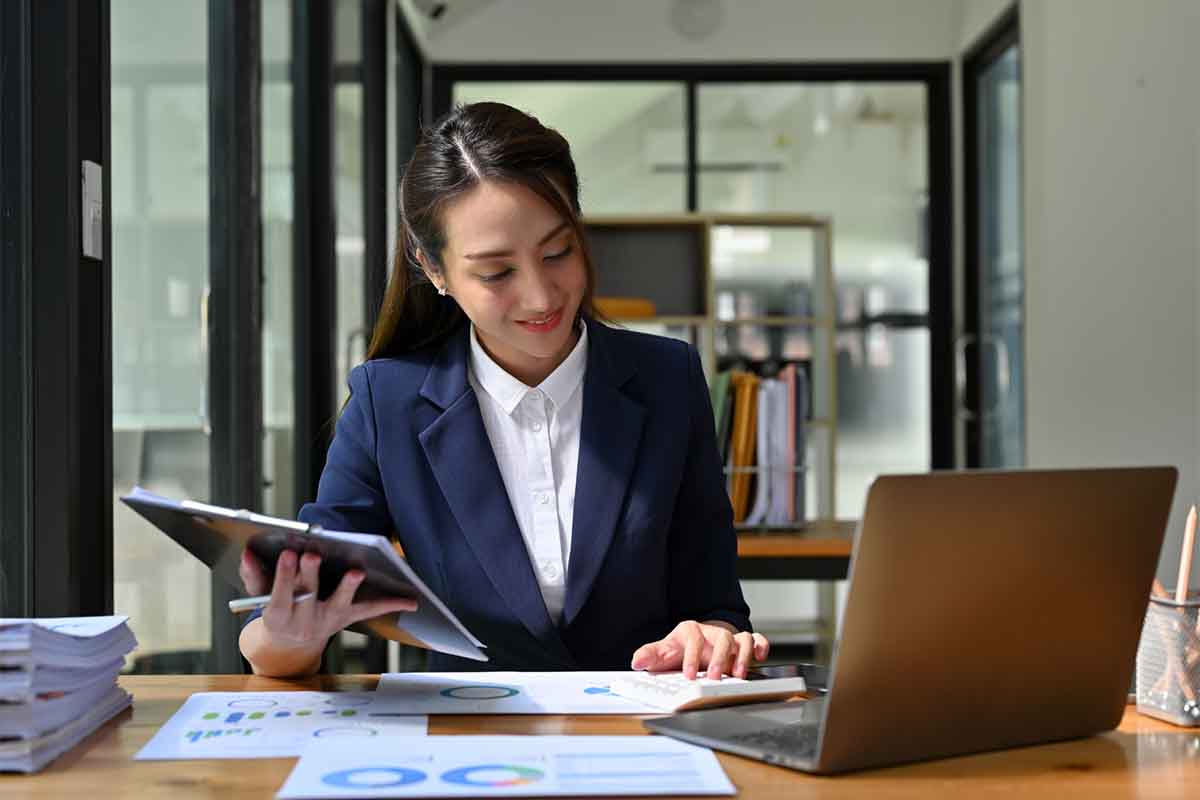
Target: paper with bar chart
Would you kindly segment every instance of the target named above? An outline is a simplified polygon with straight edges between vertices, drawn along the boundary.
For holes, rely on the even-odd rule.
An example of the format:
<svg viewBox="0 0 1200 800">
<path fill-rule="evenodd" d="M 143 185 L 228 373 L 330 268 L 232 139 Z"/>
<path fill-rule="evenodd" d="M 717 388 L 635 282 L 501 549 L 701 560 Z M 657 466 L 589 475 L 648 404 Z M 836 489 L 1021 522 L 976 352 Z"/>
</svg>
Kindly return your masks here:
<svg viewBox="0 0 1200 800">
<path fill-rule="evenodd" d="M 403 749 L 385 740 L 371 740 L 359 746 L 347 740 L 308 747 L 277 796 L 281 800 L 309 798 L 509 796 L 732 795 L 736 792 L 711 750 L 664 737 L 630 736 L 548 736 L 433 736 L 417 739 Z"/>
<path fill-rule="evenodd" d="M 571 672 L 496 672 L 389 673 L 382 675 L 378 687 L 379 703 L 386 703 L 392 713 L 425 714 L 635 714 L 662 713 L 657 709 L 612 693 L 609 685 L 615 678 L 630 674 L 626 672 L 575 671 Z M 388 713 L 380 709 L 372 709 L 377 714 Z"/>
<path fill-rule="evenodd" d="M 319 739 L 325 742 L 340 740 L 360 742 L 379 737 L 402 735 L 423 736 L 427 730 L 426 717 L 385 713 L 391 706 L 383 705 L 385 715 L 371 716 L 368 712 L 377 696 L 374 692 L 298 692 L 242 692 L 193 694 L 135 757 L 140 760 L 211 759 L 293 757 L 301 754 L 309 742 Z"/>
</svg>

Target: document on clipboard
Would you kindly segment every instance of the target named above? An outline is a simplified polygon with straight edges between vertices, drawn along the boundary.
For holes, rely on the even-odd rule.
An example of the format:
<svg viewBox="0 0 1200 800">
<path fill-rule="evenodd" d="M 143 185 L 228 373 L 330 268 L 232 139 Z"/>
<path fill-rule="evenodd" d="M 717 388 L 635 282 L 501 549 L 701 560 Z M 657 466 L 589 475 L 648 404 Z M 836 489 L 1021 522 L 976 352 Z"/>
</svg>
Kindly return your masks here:
<svg viewBox="0 0 1200 800">
<path fill-rule="evenodd" d="M 355 596 L 356 601 L 393 597 L 415 598 L 418 603 L 417 611 L 383 615 L 359 623 L 351 629 L 431 650 L 479 661 L 489 660 L 481 649 L 485 647 L 420 579 L 384 535 L 328 531 L 319 526 L 186 500 L 178 501 L 136 488 L 120 499 L 213 570 L 231 586 L 242 589 L 238 568 L 243 548 L 257 556 L 271 576 L 278 556 L 285 550 L 320 554 L 320 600 L 333 593 L 343 573 L 352 568 L 362 569 L 366 575 Z"/>
</svg>

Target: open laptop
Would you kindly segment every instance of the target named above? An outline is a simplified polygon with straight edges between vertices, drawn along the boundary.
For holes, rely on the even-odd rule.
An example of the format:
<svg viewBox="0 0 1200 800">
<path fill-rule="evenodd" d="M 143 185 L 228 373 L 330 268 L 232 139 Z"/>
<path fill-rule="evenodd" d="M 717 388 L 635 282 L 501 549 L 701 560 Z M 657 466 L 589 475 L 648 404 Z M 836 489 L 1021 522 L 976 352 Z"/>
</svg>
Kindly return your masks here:
<svg viewBox="0 0 1200 800">
<path fill-rule="evenodd" d="M 1136 649 L 1178 474 L 1172 467 L 1089 470 L 956 472 L 881 477 L 872 484 L 854 545 L 841 637 L 834 654 L 827 694 L 814 699 L 693 712 L 644 722 L 652 731 L 810 773 L 832 773 L 1086 736 L 1115 728 L 1122 716 L 1134 667 Z"/>
</svg>

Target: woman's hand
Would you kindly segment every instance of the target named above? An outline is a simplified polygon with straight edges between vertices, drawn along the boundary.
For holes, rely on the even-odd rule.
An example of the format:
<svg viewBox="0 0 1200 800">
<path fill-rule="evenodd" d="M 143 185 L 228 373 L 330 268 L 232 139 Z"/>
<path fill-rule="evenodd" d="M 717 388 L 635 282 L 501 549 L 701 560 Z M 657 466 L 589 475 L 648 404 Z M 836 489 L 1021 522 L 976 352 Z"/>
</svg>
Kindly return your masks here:
<svg viewBox="0 0 1200 800">
<path fill-rule="evenodd" d="M 352 598 L 365 576 L 361 570 L 353 569 L 344 574 L 336 590 L 324 601 L 318 600 L 320 556 L 314 553 L 299 554 L 285 550 L 278 558 L 268 604 L 263 608 L 261 618 L 247 625 L 241 638 L 243 652 L 256 671 L 279 675 L 315 671 L 328 638 L 353 623 L 387 613 L 416 610 L 417 601 L 406 598 L 392 598 L 355 603 Z M 242 555 L 239 572 L 247 591 L 252 595 L 267 594 L 267 576 L 257 558 L 246 549 Z M 295 602 L 293 598 L 304 591 L 315 595 L 307 600 Z"/>
<path fill-rule="evenodd" d="M 769 641 L 759 633 L 735 632 L 727 623 L 719 622 L 702 623 L 694 621 L 683 621 L 665 638 L 642 646 L 634 653 L 630 668 L 637 670 L 666 671 L 681 669 L 689 680 L 696 678 L 701 667 L 707 667 L 706 677 L 716 680 L 724 673 L 743 679 L 752 662 L 765 659 L 769 651 Z"/>
</svg>

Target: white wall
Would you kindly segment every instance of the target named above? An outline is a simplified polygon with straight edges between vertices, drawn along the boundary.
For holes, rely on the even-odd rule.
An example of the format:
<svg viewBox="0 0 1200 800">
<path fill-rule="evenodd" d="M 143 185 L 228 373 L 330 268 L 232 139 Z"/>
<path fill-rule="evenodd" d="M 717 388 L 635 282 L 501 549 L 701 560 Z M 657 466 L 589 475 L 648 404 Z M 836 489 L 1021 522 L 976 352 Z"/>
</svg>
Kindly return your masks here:
<svg viewBox="0 0 1200 800">
<path fill-rule="evenodd" d="M 414 11 L 414 0 L 400 2 L 428 58 L 435 62 L 546 62 L 713 61 L 922 60 L 947 58 L 960 32 L 960 1 L 956 0 L 721 0 L 721 25 L 712 36 L 695 42 L 684 37 L 670 24 L 671 0 L 466 0 L 467 10 L 453 17 L 448 9 L 442 21 L 430 21 Z"/>
<path fill-rule="evenodd" d="M 960 11 L 959 48 L 957 55 L 965 51 L 978 41 L 978 40 L 1004 12 L 1014 5 L 1014 0 L 959 0 Z"/>
<path fill-rule="evenodd" d="M 1021 5 L 1024 67 L 1027 318 L 1028 456 L 1030 466 L 1169 464 L 1180 468 L 1180 481 L 1159 576 L 1172 583 L 1186 507 L 1197 498 L 1200 461 L 1200 333 L 1197 326 L 1197 303 L 1200 298 L 1200 223 L 1200 95 L 1194 85 L 1200 62 L 1194 44 L 1200 33 L 1200 5 L 1191 0 L 1091 0 L 1082 15 L 1078 4 L 1026 0 Z"/>
</svg>

